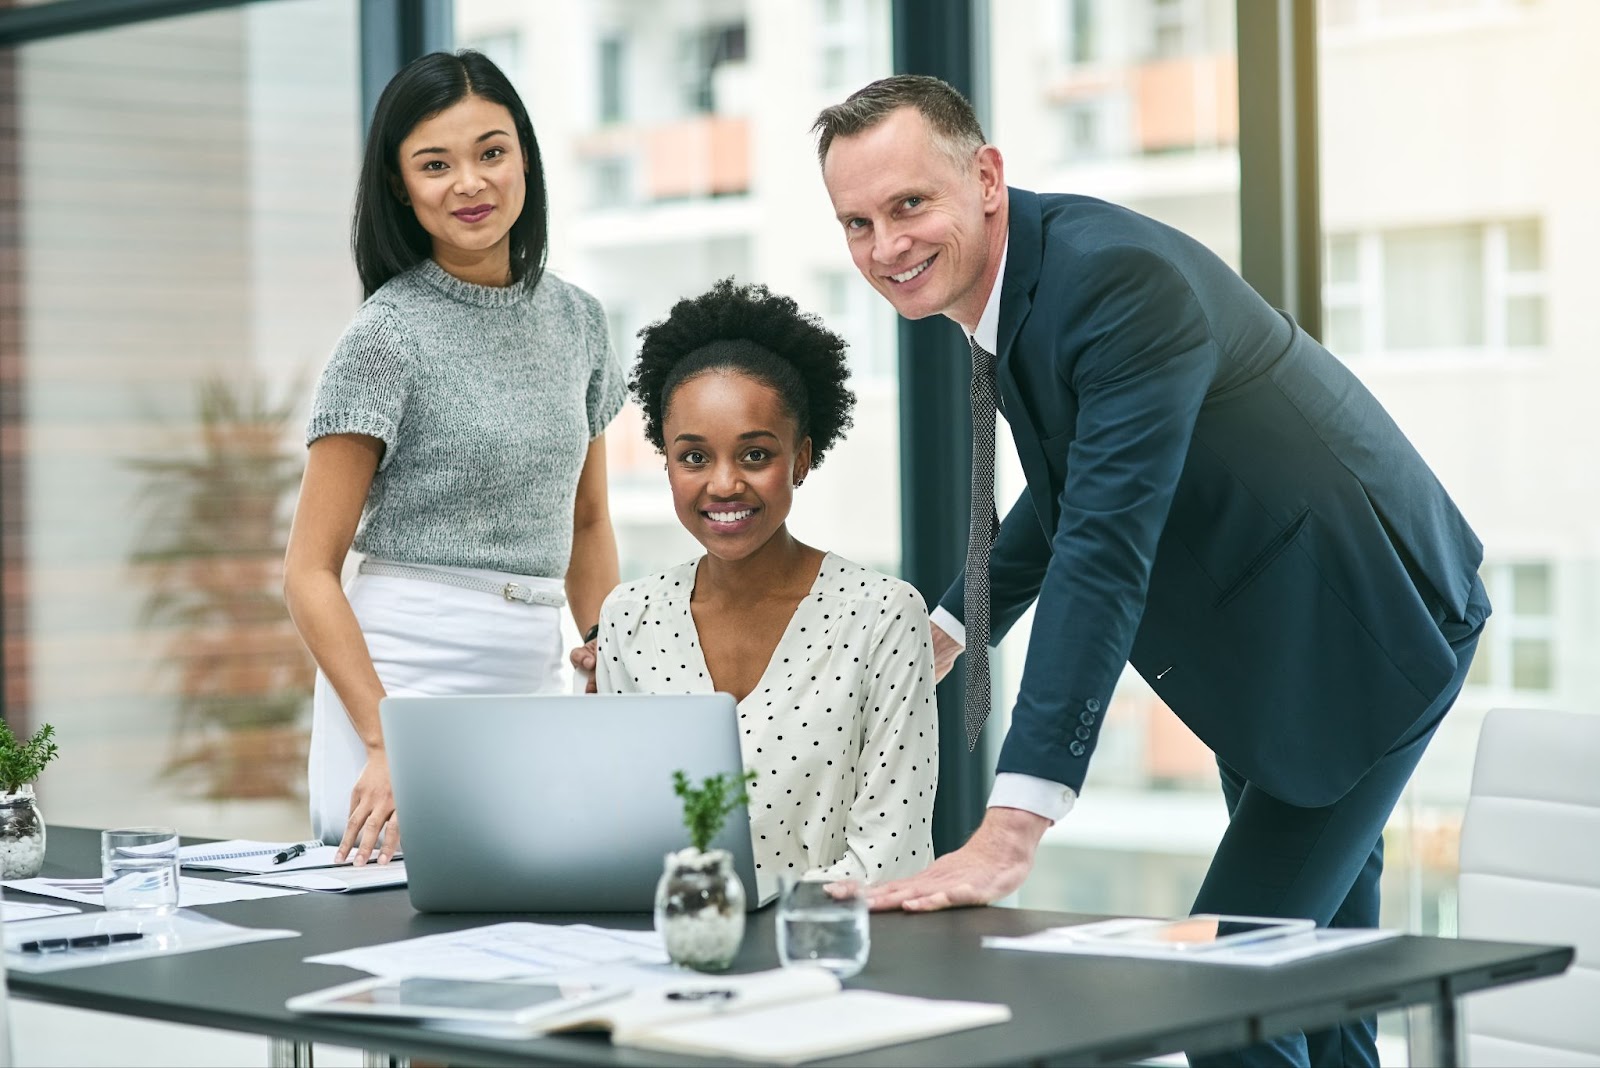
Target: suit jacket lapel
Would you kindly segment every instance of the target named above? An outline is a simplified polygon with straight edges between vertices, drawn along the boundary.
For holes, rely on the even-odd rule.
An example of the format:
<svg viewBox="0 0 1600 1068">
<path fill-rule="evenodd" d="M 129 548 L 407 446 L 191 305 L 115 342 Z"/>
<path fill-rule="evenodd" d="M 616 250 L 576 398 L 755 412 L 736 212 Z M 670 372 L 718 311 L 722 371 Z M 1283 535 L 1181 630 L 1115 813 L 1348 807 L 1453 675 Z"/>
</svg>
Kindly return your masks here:
<svg viewBox="0 0 1600 1068">
<path fill-rule="evenodd" d="M 1000 280 L 1001 294 L 997 360 L 997 379 L 1004 410 L 1024 474 L 1048 536 L 1052 524 L 1043 518 L 1054 514 L 1055 496 L 1040 445 L 1040 438 L 1011 363 L 1022 324 L 1030 313 L 1041 270 L 1043 242 L 1041 207 L 1036 193 L 1008 186 L 1010 216 L 1005 276 Z"/>
</svg>

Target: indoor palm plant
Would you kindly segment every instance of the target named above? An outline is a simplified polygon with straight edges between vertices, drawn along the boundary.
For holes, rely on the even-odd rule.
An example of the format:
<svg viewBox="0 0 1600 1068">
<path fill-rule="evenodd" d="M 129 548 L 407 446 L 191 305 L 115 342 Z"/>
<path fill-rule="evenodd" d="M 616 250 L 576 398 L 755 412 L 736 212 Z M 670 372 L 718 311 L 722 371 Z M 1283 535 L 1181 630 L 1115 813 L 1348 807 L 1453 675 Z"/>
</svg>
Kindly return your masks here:
<svg viewBox="0 0 1600 1068">
<path fill-rule="evenodd" d="M 704 778 L 699 786 L 692 785 L 681 769 L 673 774 L 674 792 L 683 801 L 685 825 L 689 832 L 691 846 L 665 856 L 664 871 L 656 889 L 655 924 L 671 961 L 703 971 L 721 971 L 731 965 L 742 940 L 745 915 L 745 892 L 728 850 L 709 848 L 732 811 L 749 800 L 744 786 L 756 777 L 750 770 L 738 776 L 721 773 Z"/>
<path fill-rule="evenodd" d="M 172 673 L 178 711 L 173 752 L 165 772 L 192 778 L 206 797 L 297 797 L 304 779 L 305 735 L 302 721 L 312 688 L 313 669 L 286 614 L 281 597 L 281 572 L 292 498 L 303 470 L 302 451 L 292 444 L 292 424 L 301 386 L 295 382 L 276 398 L 259 378 L 202 380 L 196 388 L 196 444 L 180 452 L 128 461 L 145 479 L 141 501 L 144 524 L 131 560 L 147 588 L 141 622 L 162 628 L 166 638 L 162 669 Z"/>
<path fill-rule="evenodd" d="M 48 763 L 58 755 L 53 725 L 46 723 L 27 741 L 19 740 L 8 725 L 0 720 L 0 819 L 0 878 L 13 879 L 30 878 L 38 874 L 44 858 L 46 846 L 46 827 L 37 807 L 33 784 Z"/>
</svg>

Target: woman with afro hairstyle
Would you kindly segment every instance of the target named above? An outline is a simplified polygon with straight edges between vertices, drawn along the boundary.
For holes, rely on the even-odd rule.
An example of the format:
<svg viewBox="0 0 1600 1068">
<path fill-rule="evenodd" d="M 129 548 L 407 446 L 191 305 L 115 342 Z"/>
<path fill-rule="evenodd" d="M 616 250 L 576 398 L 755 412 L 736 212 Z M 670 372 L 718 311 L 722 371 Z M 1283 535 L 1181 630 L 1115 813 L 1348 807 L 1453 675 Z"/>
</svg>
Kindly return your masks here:
<svg viewBox="0 0 1600 1068">
<path fill-rule="evenodd" d="M 726 279 L 701 296 L 678 301 L 667 318 L 640 331 L 643 344 L 630 388 L 644 411 L 647 438 L 664 454 L 677 517 L 706 553 L 668 571 L 617 588 L 602 605 L 594 669 L 600 693 L 729 693 L 736 699 L 744 765 L 757 776 L 748 789 L 759 899 L 772 897 L 782 875 L 820 872 L 830 877 L 878 882 L 918 872 L 932 860 L 930 822 L 937 776 L 938 746 L 930 631 L 924 601 L 911 585 L 798 541 L 785 526 L 795 492 L 852 423 L 845 343 L 786 297 Z"/>
</svg>

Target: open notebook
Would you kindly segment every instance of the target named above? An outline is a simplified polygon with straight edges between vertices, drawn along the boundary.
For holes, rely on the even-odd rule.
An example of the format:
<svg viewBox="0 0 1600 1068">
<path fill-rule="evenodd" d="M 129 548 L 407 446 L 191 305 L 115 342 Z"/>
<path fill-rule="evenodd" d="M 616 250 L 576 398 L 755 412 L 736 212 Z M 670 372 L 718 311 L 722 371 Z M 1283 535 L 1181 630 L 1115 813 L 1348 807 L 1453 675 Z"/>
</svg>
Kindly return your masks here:
<svg viewBox="0 0 1600 1068">
<path fill-rule="evenodd" d="M 919 998 L 865 990 L 842 990 L 838 979 L 820 968 L 801 967 L 719 978 L 699 977 L 644 990 L 543 1024 L 543 1031 L 610 1030 L 613 1044 L 655 1051 L 791 1064 L 822 1058 L 842 1056 L 884 1046 L 1005 1022 L 1012 1017 L 1006 1005 Z"/>
<path fill-rule="evenodd" d="M 201 870 L 213 870 L 257 874 L 277 874 L 285 872 L 333 867 L 336 863 L 337 846 L 325 845 L 317 841 L 293 842 L 271 842 L 251 840 L 228 840 L 179 847 L 179 859 L 182 867 Z M 275 858 L 286 851 L 297 854 L 282 862 Z M 371 858 L 376 861 L 377 855 L 375 851 Z M 348 857 L 344 864 L 352 863 Z"/>
</svg>

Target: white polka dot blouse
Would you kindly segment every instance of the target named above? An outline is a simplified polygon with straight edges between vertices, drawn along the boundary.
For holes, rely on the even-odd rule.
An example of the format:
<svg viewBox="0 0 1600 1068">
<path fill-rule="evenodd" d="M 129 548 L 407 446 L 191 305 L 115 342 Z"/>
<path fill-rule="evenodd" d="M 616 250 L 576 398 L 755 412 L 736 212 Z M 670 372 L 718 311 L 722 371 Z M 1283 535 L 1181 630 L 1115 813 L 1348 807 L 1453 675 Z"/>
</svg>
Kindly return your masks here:
<svg viewBox="0 0 1600 1068">
<path fill-rule="evenodd" d="M 780 875 L 811 872 L 881 882 L 919 872 L 932 861 L 931 818 L 938 767 L 938 731 L 929 622 L 923 599 L 909 583 L 827 553 L 810 592 L 797 609 L 755 689 L 737 706 L 744 765 L 758 775 L 749 788 L 751 824 L 760 897 L 776 893 Z M 714 693 L 690 608 L 698 560 L 615 589 L 601 610 L 596 680 L 601 693 Z"/>
</svg>

